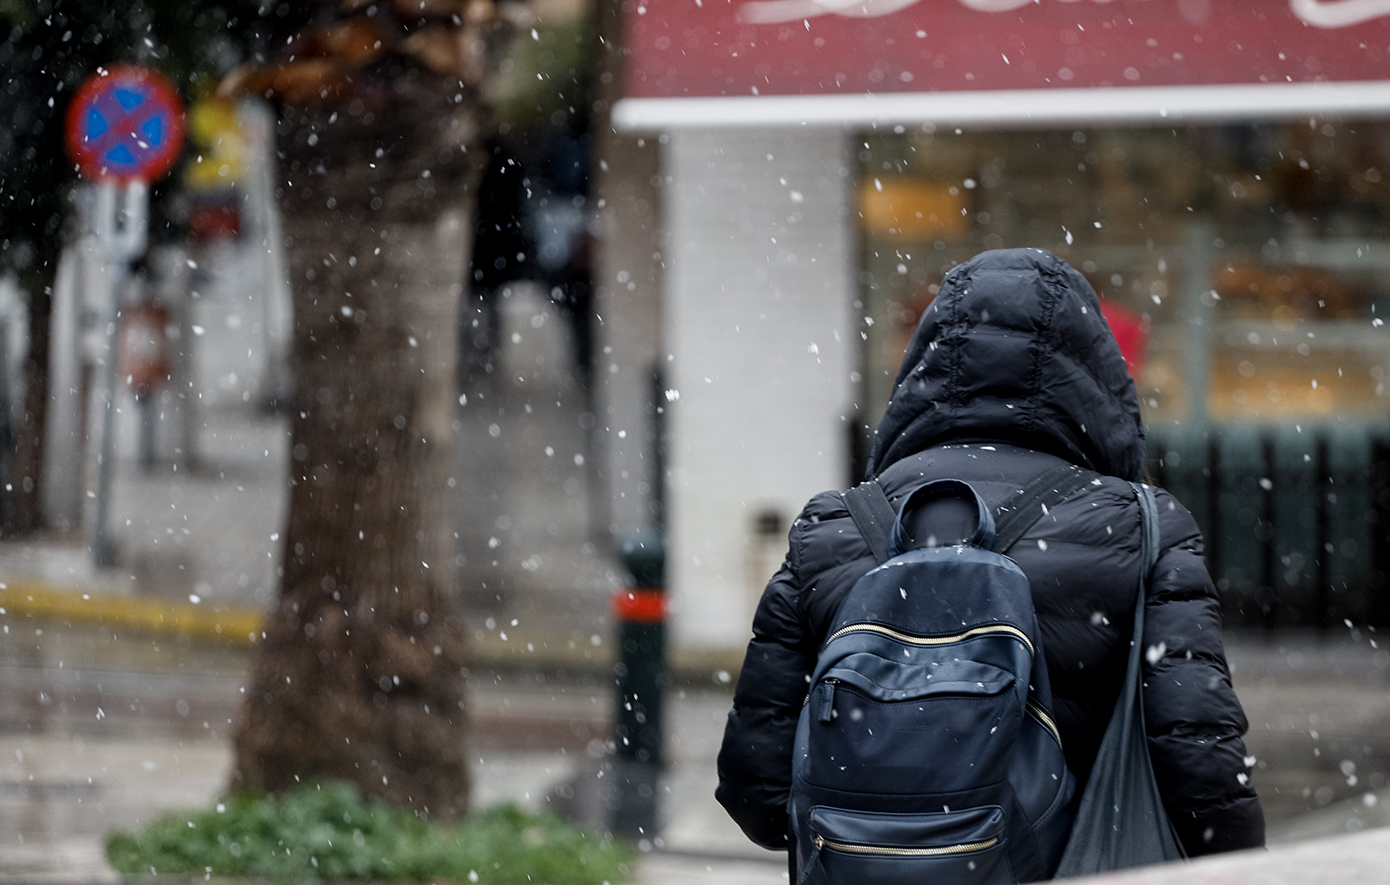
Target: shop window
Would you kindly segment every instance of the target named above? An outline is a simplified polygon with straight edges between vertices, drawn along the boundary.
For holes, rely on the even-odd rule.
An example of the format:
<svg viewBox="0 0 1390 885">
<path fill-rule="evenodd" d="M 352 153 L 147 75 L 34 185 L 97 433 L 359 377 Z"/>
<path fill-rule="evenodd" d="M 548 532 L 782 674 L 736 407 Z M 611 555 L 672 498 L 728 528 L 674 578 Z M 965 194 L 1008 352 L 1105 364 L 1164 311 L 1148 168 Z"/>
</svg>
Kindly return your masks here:
<svg viewBox="0 0 1390 885">
<path fill-rule="evenodd" d="M 1037 246 L 1059 253 L 1088 278 L 1107 305 L 1107 315 L 1126 325 L 1132 370 L 1149 424 L 1265 423 L 1376 420 L 1389 403 L 1383 381 L 1390 358 L 1390 334 L 1380 324 L 1390 286 L 1390 190 L 1381 173 L 1390 129 L 1387 124 L 1315 121 L 1294 124 L 982 133 L 925 130 L 863 138 L 859 182 L 864 431 L 884 410 L 905 344 L 947 270 L 986 248 Z"/>
</svg>

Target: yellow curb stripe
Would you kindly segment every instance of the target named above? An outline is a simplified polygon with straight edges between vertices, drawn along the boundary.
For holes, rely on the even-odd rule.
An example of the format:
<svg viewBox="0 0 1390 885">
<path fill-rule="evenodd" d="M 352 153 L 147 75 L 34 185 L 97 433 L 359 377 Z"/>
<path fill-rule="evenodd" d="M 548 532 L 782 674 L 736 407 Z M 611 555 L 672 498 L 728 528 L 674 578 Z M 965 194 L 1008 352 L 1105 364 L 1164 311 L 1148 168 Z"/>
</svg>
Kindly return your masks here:
<svg viewBox="0 0 1390 885">
<path fill-rule="evenodd" d="M 19 581 L 0 581 L 0 606 L 5 612 L 0 618 L 21 616 L 34 619 L 105 625 L 113 628 L 168 635 L 246 646 L 260 638 L 264 614 L 258 610 L 218 607 L 204 604 L 176 603 L 137 596 L 90 593 L 68 588 L 59 589 L 45 584 Z"/>
</svg>

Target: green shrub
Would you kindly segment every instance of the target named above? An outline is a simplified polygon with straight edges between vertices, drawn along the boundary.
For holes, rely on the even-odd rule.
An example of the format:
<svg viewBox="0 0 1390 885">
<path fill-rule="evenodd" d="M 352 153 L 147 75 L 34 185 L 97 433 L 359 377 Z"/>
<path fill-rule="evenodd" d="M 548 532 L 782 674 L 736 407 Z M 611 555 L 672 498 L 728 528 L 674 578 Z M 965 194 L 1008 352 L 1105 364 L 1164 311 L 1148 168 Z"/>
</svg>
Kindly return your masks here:
<svg viewBox="0 0 1390 885">
<path fill-rule="evenodd" d="M 626 845 L 573 827 L 552 814 L 531 814 L 509 805 L 473 814 L 455 826 L 420 820 L 413 813 L 361 795 L 353 784 L 331 782 L 310 785 L 280 796 L 237 795 L 218 803 L 215 810 L 165 816 L 137 833 L 114 832 L 107 839 L 107 857 L 116 871 L 135 874 L 192 874 L 273 879 L 344 879 L 415 882 L 434 878 L 472 883 L 548 883 L 552 885 L 596 885 L 628 879 L 634 855 Z"/>
</svg>

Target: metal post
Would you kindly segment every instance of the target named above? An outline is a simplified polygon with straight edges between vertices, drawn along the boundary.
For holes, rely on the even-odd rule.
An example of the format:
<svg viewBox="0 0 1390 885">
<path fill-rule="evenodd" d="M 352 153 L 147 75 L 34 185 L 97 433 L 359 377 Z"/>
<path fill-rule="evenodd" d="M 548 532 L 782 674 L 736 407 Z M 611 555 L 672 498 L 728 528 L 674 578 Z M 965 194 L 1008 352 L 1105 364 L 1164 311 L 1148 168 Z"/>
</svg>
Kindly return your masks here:
<svg viewBox="0 0 1390 885">
<path fill-rule="evenodd" d="M 1260 514 L 1256 528 L 1256 536 L 1261 546 L 1260 586 L 1257 591 L 1265 629 L 1272 630 L 1276 623 L 1280 595 L 1278 585 L 1279 580 L 1275 498 L 1277 477 L 1277 465 L 1273 437 L 1263 436 L 1260 443 L 1262 471 L 1262 480 L 1260 484 Z"/>
<path fill-rule="evenodd" d="M 1325 631 L 1333 624 L 1334 592 L 1331 581 L 1333 559 L 1335 547 L 1330 534 L 1330 500 L 1334 494 L 1334 480 L 1331 474 L 1329 451 L 1331 428 L 1320 431 L 1316 439 L 1314 488 L 1315 492 L 1316 604 L 1315 625 Z"/>
<path fill-rule="evenodd" d="M 1216 427 L 1208 426 L 1203 431 L 1205 435 L 1206 477 L 1209 491 L 1206 514 L 1207 529 L 1205 537 L 1207 567 L 1213 581 L 1219 589 L 1225 591 L 1222 582 L 1226 576 L 1223 558 L 1224 547 L 1223 542 L 1222 503 L 1225 478 L 1221 469 L 1221 447 Z"/>
<path fill-rule="evenodd" d="M 1372 624 L 1378 627 L 1390 626 L 1390 440 L 1376 434 L 1372 439 L 1369 468 L 1370 511 L 1368 515 L 1370 523 L 1370 574 L 1367 580 L 1368 589 L 1371 595 L 1369 619 Z"/>
<path fill-rule="evenodd" d="M 143 252 L 146 244 L 148 188 L 143 181 L 133 180 L 127 183 L 123 197 L 118 206 L 116 183 L 110 179 L 102 179 L 98 185 L 93 228 L 98 249 L 110 267 L 108 302 L 102 388 L 103 408 L 95 508 L 91 544 L 95 564 L 100 567 L 115 565 L 115 550 L 109 534 L 109 514 L 114 454 L 114 419 L 117 384 L 117 349 L 120 306 L 131 259 Z"/>
<path fill-rule="evenodd" d="M 1211 299 L 1211 267 L 1214 257 L 1211 228 L 1203 223 L 1195 223 L 1189 226 L 1185 236 L 1182 299 L 1180 310 L 1181 323 L 1185 328 L 1183 352 L 1184 378 L 1188 401 L 1188 424 L 1206 428 L 1209 417 L 1208 388 L 1210 383 L 1212 342 L 1215 313 Z"/>
<path fill-rule="evenodd" d="M 136 397 L 140 418 L 139 460 L 141 468 L 146 472 L 152 472 L 158 463 L 157 450 L 157 426 L 159 414 L 159 402 L 155 393 L 151 392 Z"/>
<path fill-rule="evenodd" d="M 664 586 L 664 543 L 658 530 L 643 530 L 624 540 L 621 557 L 631 576 L 630 586 L 615 593 L 612 607 L 618 622 L 619 661 L 615 664 L 616 711 L 615 720 L 616 758 L 614 768 L 616 796 L 611 828 L 614 832 L 641 841 L 654 837 L 657 819 L 657 781 L 662 759 L 662 703 L 668 680 L 665 661 L 666 601 Z"/>
</svg>

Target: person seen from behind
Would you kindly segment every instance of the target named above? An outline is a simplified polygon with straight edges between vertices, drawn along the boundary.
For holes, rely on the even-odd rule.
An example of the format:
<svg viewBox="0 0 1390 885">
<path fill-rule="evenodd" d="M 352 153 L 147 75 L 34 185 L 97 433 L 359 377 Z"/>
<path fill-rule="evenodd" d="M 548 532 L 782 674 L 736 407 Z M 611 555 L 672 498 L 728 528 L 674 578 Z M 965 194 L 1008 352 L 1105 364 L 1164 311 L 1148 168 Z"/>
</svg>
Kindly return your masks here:
<svg viewBox="0 0 1390 885">
<path fill-rule="evenodd" d="M 907 496 L 934 479 L 964 479 L 992 509 L 1049 469 L 1069 463 L 1101 474 L 1031 526 L 1007 553 L 1028 578 L 1052 697 L 1052 711 L 1068 767 L 1083 789 L 1123 684 L 1134 619 L 1141 547 L 1139 505 L 1130 483 L 1144 478 L 1145 441 L 1135 388 L 1092 288 L 1081 275 L 1053 254 L 1036 248 L 986 252 L 950 271 L 910 341 L 868 463 L 867 478 L 878 482 L 896 511 Z M 1166 491 L 1155 489 L 1159 517 L 1158 558 L 1149 580 L 1144 624 L 1143 705 L 1149 754 L 1163 804 L 1188 857 L 1263 846 L 1264 821 L 1243 740 L 1247 724 L 1224 657 L 1219 600 L 1203 560 L 1203 541 L 1192 515 Z M 791 843 L 788 807 L 797 724 L 820 648 L 847 592 L 877 564 L 840 494 L 832 491 L 814 496 L 791 527 L 787 558 L 762 595 L 718 759 L 718 800 L 751 840 L 769 849 L 787 850 Z"/>
</svg>

